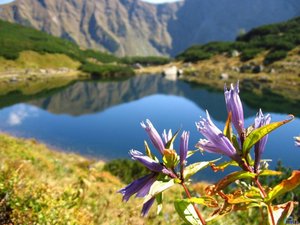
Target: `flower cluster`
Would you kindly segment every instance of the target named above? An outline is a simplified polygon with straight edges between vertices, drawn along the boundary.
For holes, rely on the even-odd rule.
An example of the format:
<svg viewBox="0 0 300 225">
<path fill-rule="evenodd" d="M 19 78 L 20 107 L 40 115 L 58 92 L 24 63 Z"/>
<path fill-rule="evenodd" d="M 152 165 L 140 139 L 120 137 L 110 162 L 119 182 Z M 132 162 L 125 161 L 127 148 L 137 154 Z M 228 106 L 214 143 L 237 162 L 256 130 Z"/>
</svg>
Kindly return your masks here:
<svg viewBox="0 0 300 225">
<path fill-rule="evenodd" d="M 179 162 L 181 176 L 183 173 L 188 151 L 189 132 L 183 130 L 180 142 L 180 156 L 178 162 L 178 156 L 173 147 L 174 136 L 172 136 L 172 132 L 170 129 L 167 135 L 166 130 L 162 133 L 163 140 L 153 125 L 150 120 L 146 119 L 146 123 L 142 122 L 141 125 L 147 133 L 152 143 L 155 147 L 161 154 L 163 157 L 163 162 L 159 162 L 157 158 L 150 153 L 146 155 L 136 150 L 130 150 L 129 154 L 133 160 L 137 160 L 151 171 L 151 173 L 141 178 L 134 181 L 124 188 L 118 191 L 123 195 L 123 200 L 128 201 L 131 196 L 135 194 L 136 197 L 145 198 L 149 193 L 151 187 L 154 183 L 159 177 L 165 176 L 171 179 L 180 179 L 180 175 L 175 172 L 175 168 Z M 150 197 L 150 199 L 145 202 L 142 209 L 142 215 L 145 216 L 148 212 L 155 200 L 155 195 Z"/>
<path fill-rule="evenodd" d="M 235 85 L 231 84 L 230 88 L 224 87 L 224 92 L 226 107 L 228 114 L 228 118 L 223 132 L 216 126 L 212 120 L 208 111 L 206 111 L 206 118 L 201 118 L 196 124 L 196 128 L 203 137 L 194 146 L 202 152 L 220 154 L 229 157 L 230 161 L 218 165 L 214 165 L 217 160 L 197 162 L 188 166 L 186 159 L 197 151 L 188 151 L 190 133 L 184 130 L 180 138 L 179 155 L 173 148 L 174 141 L 179 132 L 177 132 L 173 135 L 171 130 L 168 131 L 164 130 L 161 136 L 150 121 L 142 122 L 141 125 L 147 133 L 151 142 L 160 154 L 160 157 L 156 157 L 151 151 L 146 141 L 145 143 L 146 151 L 146 155 L 136 150 L 131 150 L 129 153 L 132 159 L 137 161 L 150 170 L 149 174 L 134 181 L 119 191 L 123 196 L 123 200 L 128 201 L 133 194 L 137 197 L 145 199 L 142 210 L 143 217 L 148 213 L 150 208 L 157 199 L 162 199 L 162 193 L 175 184 L 180 184 L 184 189 L 188 200 L 185 199 L 175 202 L 175 207 L 178 213 L 185 222 L 189 224 L 196 224 L 205 225 L 206 221 L 200 212 L 197 204 L 202 204 L 211 207 L 219 207 L 213 213 L 211 220 L 228 213 L 233 209 L 240 210 L 244 210 L 250 207 L 267 208 L 268 218 L 269 224 L 275 225 L 289 216 L 294 206 L 294 202 L 290 201 L 284 204 L 273 206 L 272 201 L 278 196 L 292 190 L 300 185 L 300 171 L 294 171 L 289 179 L 284 180 L 276 186 L 265 189 L 259 181 L 260 176 L 272 175 L 272 176 L 281 174 L 276 171 L 268 170 L 262 161 L 262 157 L 268 138 L 269 133 L 283 125 L 293 120 L 293 116 L 286 120 L 271 123 L 271 116 L 268 114 L 264 115 L 260 108 L 257 114 L 252 125 L 247 128 L 245 126 L 243 107 L 239 94 L 239 82 Z M 203 169 L 211 166 L 214 171 L 223 170 L 230 165 L 240 167 L 240 171 L 236 171 L 226 176 L 215 184 L 208 187 L 206 196 L 192 197 L 186 185 L 187 180 L 193 175 Z M 226 194 L 225 190 L 231 183 L 242 184 L 248 188 L 241 188 L 230 193 Z M 295 137 L 295 144 L 300 147 L 300 137 Z M 216 200 L 216 196 L 220 197 L 225 201 L 221 204 Z M 280 213 L 274 213 L 280 208 Z M 233 131 L 232 125 L 235 129 L 236 135 Z M 187 215 L 186 210 L 191 213 Z M 254 153 L 251 155 L 252 148 Z M 245 181 L 239 182 L 245 178 Z"/>
</svg>

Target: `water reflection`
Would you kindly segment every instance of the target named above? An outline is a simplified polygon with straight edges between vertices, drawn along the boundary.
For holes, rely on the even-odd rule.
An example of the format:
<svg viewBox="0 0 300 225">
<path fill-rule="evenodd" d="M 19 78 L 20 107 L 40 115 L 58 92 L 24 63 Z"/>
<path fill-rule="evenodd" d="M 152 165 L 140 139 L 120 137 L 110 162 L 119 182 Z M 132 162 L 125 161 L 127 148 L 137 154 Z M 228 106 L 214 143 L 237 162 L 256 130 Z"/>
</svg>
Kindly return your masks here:
<svg viewBox="0 0 300 225">
<path fill-rule="evenodd" d="M 142 151 L 144 150 L 143 141 L 148 137 L 138 123 L 148 118 L 150 119 L 161 133 L 165 128 L 170 128 L 174 131 L 180 128 L 191 131 L 190 149 L 201 137 L 194 125 L 200 116 L 205 116 L 205 110 L 208 109 L 217 126 L 222 129 L 226 116 L 226 112 L 223 93 L 214 92 L 179 81 L 171 81 L 158 76 L 139 76 L 128 80 L 119 82 L 78 82 L 66 88 L 34 97 L 24 100 L 18 96 L 18 104 L 7 106 L 0 111 L 0 129 L 24 137 L 33 137 L 52 145 L 57 148 L 81 153 L 87 155 L 108 159 L 128 157 L 128 150 L 133 148 Z M 300 133 L 300 121 L 298 117 L 293 122 L 284 126 L 270 135 L 263 158 L 270 158 L 274 159 L 270 166 L 275 166 L 277 160 L 281 159 L 284 164 L 295 168 L 299 167 L 298 159 L 300 155 L 300 150 L 294 146 L 293 137 Z M 252 108 L 244 104 L 246 119 L 245 124 L 249 126 L 253 123 L 256 112 L 261 103 L 257 101 L 257 107 Z M 213 159 L 219 156 L 207 153 L 203 157 L 200 153 L 188 160 L 192 161 Z M 220 176 L 208 170 L 197 178 L 199 179 L 214 180 Z M 286 120 L 286 114 L 281 114 L 270 112 L 273 121 Z M 4 96 L 1 100 L 5 101 Z"/>
<path fill-rule="evenodd" d="M 55 94 L 45 98 L 41 98 L 37 100 L 32 100 L 27 103 L 29 103 L 56 114 L 67 114 L 75 116 L 100 112 L 105 110 L 113 106 L 137 100 L 150 95 L 159 94 L 177 96 L 181 96 L 193 102 L 201 108 L 219 112 L 215 115 L 217 120 L 226 120 L 226 112 L 219 109 L 225 109 L 224 97 L 222 94 L 208 91 L 202 88 L 197 87 L 181 81 L 177 81 L 177 82 L 165 79 L 161 76 L 139 76 L 125 81 L 117 82 L 78 82 L 67 88 Z M 256 111 L 245 105 L 245 116 L 247 117 L 253 115 Z"/>
</svg>

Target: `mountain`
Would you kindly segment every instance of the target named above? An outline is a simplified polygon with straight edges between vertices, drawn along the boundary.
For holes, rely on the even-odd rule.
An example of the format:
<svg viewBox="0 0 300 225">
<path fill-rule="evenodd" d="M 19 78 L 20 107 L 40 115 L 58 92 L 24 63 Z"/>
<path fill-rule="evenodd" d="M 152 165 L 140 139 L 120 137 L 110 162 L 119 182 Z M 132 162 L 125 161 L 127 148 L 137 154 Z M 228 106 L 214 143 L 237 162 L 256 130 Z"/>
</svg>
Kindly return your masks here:
<svg viewBox="0 0 300 225">
<path fill-rule="evenodd" d="M 177 3 L 155 5 L 137 0 L 69 0 L 62 1 L 58 0 L 16 0 L 15 2 L 0 7 L 0 18 L 36 28 L 57 36 L 71 40 L 83 47 L 105 50 L 118 55 L 157 55 L 166 54 L 175 55 L 192 45 L 211 41 L 226 40 L 233 40 L 239 33 L 261 25 L 283 21 L 300 15 L 300 0 L 187 0 Z"/>
<path fill-rule="evenodd" d="M 171 38 L 167 30 L 167 23 L 175 13 L 180 4 L 174 4 L 159 6 L 148 4 L 138 0 L 67 0 L 63 1 L 57 0 L 18 0 L 13 3 L 2 7 L 0 18 L 36 28 L 52 34 L 61 37 L 71 40 L 84 47 L 104 50 L 121 55 L 158 55 L 167 53 L 171 48 Z"/>
</svg>

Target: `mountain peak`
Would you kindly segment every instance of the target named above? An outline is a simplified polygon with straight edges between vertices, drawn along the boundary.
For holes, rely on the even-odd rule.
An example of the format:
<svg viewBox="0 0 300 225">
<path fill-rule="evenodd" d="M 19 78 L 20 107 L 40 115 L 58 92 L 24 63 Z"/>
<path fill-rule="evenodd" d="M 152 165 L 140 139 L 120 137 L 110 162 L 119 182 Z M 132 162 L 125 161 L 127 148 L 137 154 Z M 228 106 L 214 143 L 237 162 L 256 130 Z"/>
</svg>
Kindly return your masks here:
<svg viewBox="0 0 300 225">
<path fill-rule="evenodd" d="M 57 0 L 17 0 L 10 4 L 1 6 L 0 18 L 6 20 L 33 27 L 59 37 L 65 38 L 75 42 L 85 48 L 91 48 L 101 50 L 105 50 L 118 55 L 156 55 L 177 54 L 193 44 L 198 44 L 218 40 L 233 40 L 241 29 L 249 30 L 254 27 L 269 23 L 279 22 L 300 15 L 300 2 L 296 0 L 267 0 L 263 1 L 257 0 L 234 0 L 230 1 L 224 0 L 188 0 L 167 4 L 152 4 L 138 0 L 67 0 L 63 1 Z"/>
</svg>

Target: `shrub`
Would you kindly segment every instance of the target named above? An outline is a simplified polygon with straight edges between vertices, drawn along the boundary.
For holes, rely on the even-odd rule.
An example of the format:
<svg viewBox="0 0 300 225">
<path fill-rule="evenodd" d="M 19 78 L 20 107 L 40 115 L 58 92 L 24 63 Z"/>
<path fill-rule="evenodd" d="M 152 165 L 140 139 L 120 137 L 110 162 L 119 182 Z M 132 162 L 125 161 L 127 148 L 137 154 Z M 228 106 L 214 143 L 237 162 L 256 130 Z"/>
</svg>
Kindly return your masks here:
<svg viewBox="0 0 300 225">
<path fill-rule="evenodd" d="M 287 51 L 281 50 L 277 51 L 272 51 L 266 56 L 264 60 L 264 64 L 270 64 L 276 61 L 278 61 L 285 58 L 287 55 Z"/>
<path fill-rule="evenodd" d="M 91 63 L 84 63 L 80 68 L 81 71 L 91 74 L 92 78 L 125 78 L 134 75 L 134 72 L 132 68 L 127 66 L 114 65 L 110 64 L 106 64 L 102 65 Z"/>
<path fill-rule="evenodd" d="M 125 57 L 121 59 L 121 62 L 125 63 L 123 64 L 133 65 L 137 63 L 138 63 L 142 65 L 162 65 L 167 64 L 171 62 L 171 59 L 166 57 L 152 56 L 148 56 L 144 57 L 140 56 L 133 56 L 131 57 Z"/>
<path fill-rule="evenodd" d="M 131 181 L 146 175 L 147 174 L 149 174 L 149 170 L 140 163 L 139 162 L 125 159 L 116 159 L 106 163 L 103 169 L 105 171 L 107 171 L 119 178 L 125 183 L 130 183 Z"/>
<path fill-rule="evenodd" d="M 257 49 L 253 48 L 255 49 L 245 49 L 242 53 L 240 57 L 241 61 L 247 61 L 253 59 L 256 55 L 262 51 L 261 49 Z"/>
</svg>

